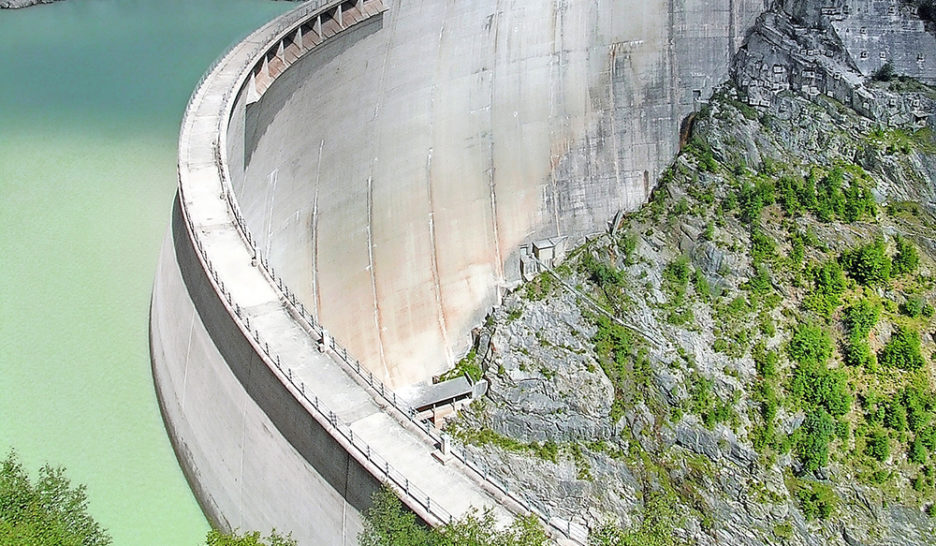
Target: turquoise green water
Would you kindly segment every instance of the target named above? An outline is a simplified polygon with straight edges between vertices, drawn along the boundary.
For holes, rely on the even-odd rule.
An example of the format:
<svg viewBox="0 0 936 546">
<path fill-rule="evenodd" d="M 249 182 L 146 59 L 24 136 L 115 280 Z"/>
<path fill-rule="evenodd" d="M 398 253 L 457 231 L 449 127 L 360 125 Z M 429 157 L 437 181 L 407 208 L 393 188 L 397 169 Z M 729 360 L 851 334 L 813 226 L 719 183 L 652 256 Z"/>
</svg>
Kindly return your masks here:
<svg viewBox="0 0 936 546">
<path fill-rule="evenodd" d="M 66 466 L 72 481 L 87 484 L 92 514 L 110 531 L 116 545 L 177 545 L 201 543 L 208 527 L 176 463 L 160 418 L 150 375 L 147 335 L 149 297 L 159 247 L 167 225 L 175 183 L 176 136 L 183 107 L 201 72 L 229 43 L 294 4 L 256 0 L 68 0 L 52 5 L 0 12 L 0 451 L 14 447 L 32 471 L 44 462 Z"/>
</svg>

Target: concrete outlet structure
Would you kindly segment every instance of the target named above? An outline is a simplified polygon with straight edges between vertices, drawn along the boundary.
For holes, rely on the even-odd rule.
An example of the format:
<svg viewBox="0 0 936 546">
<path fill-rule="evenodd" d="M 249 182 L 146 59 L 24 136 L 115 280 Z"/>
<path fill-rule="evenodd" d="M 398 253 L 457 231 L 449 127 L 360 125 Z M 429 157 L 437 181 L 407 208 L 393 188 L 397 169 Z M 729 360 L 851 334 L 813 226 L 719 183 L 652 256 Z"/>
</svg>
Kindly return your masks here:
<svg viewBox="0 0 936 546">
<path fill-rule="evenodd" d="M 184 115 L 179 144 L 179 189 L 154 288 L 151 315 L 151 348 L 155 381 L 163 414 L 180 462 L 207 515 L 223 528 L 291 530 L 302 544 L 353 544 L 373 490 L 386 481 L 424 521 L 437 525 L 474 507 L 491 507 L 504 522 L 514 514 L 535 513 L 560 542 L 585 543 L 588 531 L 490 480 L 485 470 L 456 449 L 438 450 L 449 442 L 418 415 L 404 394 L 447 368 L 468 348 L 470 330 L 520 277 L 521 247 L 536 241 L 535 253 L 554 252 L 557 244 L 601 229 L 614 214 L 640 206 L 677 149 L 679 124 L 727 77 L 730 57 L 765 4 L 764 0 L 481 0 L 471 2 L 391 0 L 311 0 L 261 28 L 225 54 L 198 85 Z"/>
</svg>

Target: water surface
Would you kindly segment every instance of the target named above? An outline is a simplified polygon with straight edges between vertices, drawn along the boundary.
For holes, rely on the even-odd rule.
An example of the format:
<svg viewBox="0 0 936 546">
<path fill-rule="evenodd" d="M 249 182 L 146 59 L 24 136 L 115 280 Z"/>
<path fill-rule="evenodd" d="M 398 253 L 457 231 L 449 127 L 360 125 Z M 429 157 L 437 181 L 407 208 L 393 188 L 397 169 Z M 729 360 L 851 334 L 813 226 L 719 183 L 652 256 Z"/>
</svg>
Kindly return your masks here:
<svg viewBox="0 0 936 546">
<path fill-rule="evenodd" d="M 265 0 L 67 0 L 52 5 L 0 12 L 0 451 L 15 447 L 30 471 L 47 461 L 67 468 L 72 481 L 87 484 L 92 514 L 110 531 L 116 545 L 200 545 L 208 527 L 176 463 L 158 411 L 149 367 L 147 322 L 151 285 L 175 187 L 176 138 L 181 113 L 193 85 L 212 60 L 234 40 L 293 5 Z"/>
</svg>

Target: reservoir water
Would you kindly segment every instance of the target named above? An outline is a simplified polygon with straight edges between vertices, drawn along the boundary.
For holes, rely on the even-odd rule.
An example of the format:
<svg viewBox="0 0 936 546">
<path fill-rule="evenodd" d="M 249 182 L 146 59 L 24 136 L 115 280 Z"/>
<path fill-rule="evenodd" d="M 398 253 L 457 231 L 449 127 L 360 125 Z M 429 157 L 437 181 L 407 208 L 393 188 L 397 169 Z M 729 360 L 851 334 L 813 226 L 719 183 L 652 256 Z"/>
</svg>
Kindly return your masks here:
<svg viewBox="0 0 936 546">
<path fill-rule="evenodd" d="M 31 472 L 45 462 L 65 466 L 72 481 L 87 484 L 92 515 L 111 532 L 116 545 L 200 545 L 208 528 L 176 462 L 159 414 L 149 366 L 147 323 L 151 283 L 176 184 L 175 169 L 178 124 L 188 95 L 204 69 L 228 44 L 294 4 L 264 0 L 67 0 L 52 5 L 0 12 L 0 451 L 15 448 Z"/>
</svg>

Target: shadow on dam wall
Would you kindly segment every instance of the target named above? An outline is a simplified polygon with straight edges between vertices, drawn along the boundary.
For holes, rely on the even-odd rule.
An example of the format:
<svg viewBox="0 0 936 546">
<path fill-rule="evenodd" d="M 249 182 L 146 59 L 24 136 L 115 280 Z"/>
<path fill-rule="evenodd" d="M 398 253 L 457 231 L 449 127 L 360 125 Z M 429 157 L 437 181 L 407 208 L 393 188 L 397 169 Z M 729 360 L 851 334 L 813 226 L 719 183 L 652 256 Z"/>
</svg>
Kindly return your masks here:
<svg viewBox="0 0 936 546">
<path fill-rule="evenodd" d="M 519 246 L 541 237 L 577 237 L 600 229 L 618 211 L 639 207 L 677 148 L 679 122 L 727 76 L 729 56 L 764 5 L 763 0 L 675 0 L 654 3 L 614 0 L 480 0 L 473 2 L 387 0 L 337 1 L 307 3 L 255 32 L 225 56 L 193 93 L 180 133 L 179 194 L 154 285 L 150 325 L 153 368 L 161 409 L 180 462 L 207 515 L 224 528 L 291 529 L 303 544 L 354 543 L 369 496 L 380 480 L 393 479 L 398 496 L 424 520 L 436 524 L 473 506 L 494 508 L 500 519 L 534 510 L 513 492 L 500 489 L 465 460 L 442 464 L 433 456 L 437 438 L 383 390 L 423 381 L 445 368 L 468 343 L 468 331 L 517 279 Z M 354 357 L 316 349 L 324 325 Z M 534 512 L 550 528 L 569 539 L 576 527 L 537 508 Z M 356 356 L 383 384 L 351 369 Z"/>
</svg>

